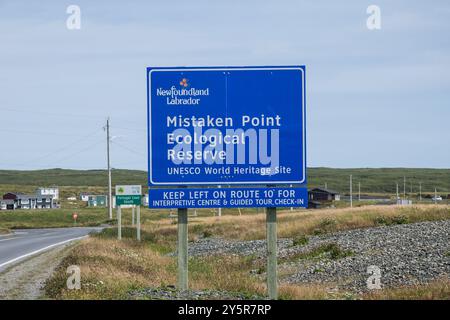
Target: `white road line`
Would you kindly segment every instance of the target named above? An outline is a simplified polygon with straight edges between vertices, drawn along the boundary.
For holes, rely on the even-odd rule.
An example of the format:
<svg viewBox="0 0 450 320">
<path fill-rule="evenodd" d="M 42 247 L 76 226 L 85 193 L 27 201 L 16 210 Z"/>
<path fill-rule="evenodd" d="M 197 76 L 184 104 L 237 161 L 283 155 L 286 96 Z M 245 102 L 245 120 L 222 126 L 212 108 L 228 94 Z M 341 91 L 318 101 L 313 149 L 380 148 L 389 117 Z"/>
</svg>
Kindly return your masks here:
<svg viewBox="0 0 450 320">
<path fill-rule="evenodd" d="M 57 243 L 34 251 L 18 257 L 1 264 L 0 263 L 0 268 L 1 268 L 7 265 L 15 262 L 22 259 L 32 255 L 34 255 L 41 252 L 60 245 L 73 241 L 81 239 L 88 237 L 88 235 L 84 236 L 82 236 L 80 237 L 74 238 Z"/>
<path fill-rule="evenodd" d="M 22 237 L 12 237 L 14 238 L 2 239 L 1 238 L 0 242 L 5 241 L 14 240 L 15 239 L 24 238 Z"/>
</svg>

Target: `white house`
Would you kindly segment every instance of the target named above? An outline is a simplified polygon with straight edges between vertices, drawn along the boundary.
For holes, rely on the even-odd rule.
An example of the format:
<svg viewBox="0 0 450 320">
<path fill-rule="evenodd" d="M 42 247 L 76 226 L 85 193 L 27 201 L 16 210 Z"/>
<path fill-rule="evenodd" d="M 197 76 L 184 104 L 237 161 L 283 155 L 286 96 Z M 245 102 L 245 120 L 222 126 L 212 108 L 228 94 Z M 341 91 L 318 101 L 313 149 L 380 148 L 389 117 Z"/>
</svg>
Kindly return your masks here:
<svg viewBox="0 0 450 320">
<path fill-rule="evenodd" d="M 81 194 L 80 192 L 80 200 L 84 202 L 88 202 L 89 201 L 89 197 L 93 195 L 89 193 L 82 192 Z"/>
<path fill-rule="evenodd" d="M 59 188 L 55 187 L 41 187 L 36 190 L 36 195 L 44 197 L 49 196 L 53 196 L 53 200 L 56 201 L 60 200 L 59 199 Z"/>
<path fill-rule="evenodd" d="M 57 208 L 58 206 L 54 200 L 52 195 L 40 196 L 42 195 L 36 194 L 10 193 L 6 193 L 8 194 L 3 195 L 3 198 L 0 202 L 0 207 L 2 210 L 29 209 L 48 209 Z"/>
<path fill-rule="evenodd" d="M 142 205 L 146 207 L 149 205 L 149 194 L 145 194 L 142 198 Z"/>
</svg>

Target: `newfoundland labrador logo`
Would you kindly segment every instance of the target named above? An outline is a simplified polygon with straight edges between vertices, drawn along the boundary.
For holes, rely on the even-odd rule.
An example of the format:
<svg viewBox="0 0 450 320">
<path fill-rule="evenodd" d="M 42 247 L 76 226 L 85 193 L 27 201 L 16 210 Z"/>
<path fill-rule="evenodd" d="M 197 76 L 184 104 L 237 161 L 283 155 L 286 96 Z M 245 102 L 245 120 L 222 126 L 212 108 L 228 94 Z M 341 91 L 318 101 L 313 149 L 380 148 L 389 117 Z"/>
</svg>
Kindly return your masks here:
<svg viewBox="0 0 450 320">
<path fill-rule="evenodd" d="M 188 79 L 184 78 L 180 81 L 180 86 L 187 87 L 189 86 L 188 81 Z"/>
<path fill-rule="evenodd" d="M 161 96 L 166 97 L 166 101 L 167 105 L 196 105 L 200 104 L 201 97 L 209 96 L 209 88 L 202 89 L 198 89 L 190 86 L 189 80 L 186 77 L 180 80 L 179 84 L 182 88 L 178 88 L 174 85 L 167 89 L 162 87 L 158 88 L 156 92 L 157 96 Z"/>
</svg>

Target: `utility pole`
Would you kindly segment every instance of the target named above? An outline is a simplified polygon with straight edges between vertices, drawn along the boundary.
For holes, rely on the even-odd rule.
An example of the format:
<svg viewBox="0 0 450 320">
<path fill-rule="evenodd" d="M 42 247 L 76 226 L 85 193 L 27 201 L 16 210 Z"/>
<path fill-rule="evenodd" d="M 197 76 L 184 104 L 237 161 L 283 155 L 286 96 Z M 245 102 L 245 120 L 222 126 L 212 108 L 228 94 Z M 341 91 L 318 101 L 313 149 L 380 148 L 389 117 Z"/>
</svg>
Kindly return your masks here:
<svg viewBox="0 0 450 320">
<path fill-rule="evenodd" d="M 419 201 L 423 200 L 422 199 L 421 192 L 422 188 L 422 184 L 420 181 L 419 186 Z"/>
<path fill-rule="evenodd" d="M 325 182 L 325 189 L 329 189 L 327 187 L 327 182 Z"/>
<path fill-rule="evenodd" d="M 361 187 L 360 182 L 358 182 L 358 201 L 361 201 L 361 197 L 359 196 L 361 196 L 360 191 L 360 185 Z"/>
<path fill-rule="evenodd" d="M 435 188 L 434 203 L 437 204 L 437 189 Z"/>
<path fill-rule="evenodd" d="M 396 186 L 396 203 L 399 204 L 399 185 L 397 181 Z"/>
<path fill-rule="evenodd" d="M 350 204 L 351 208 L 353 206 L 352 195 L 352 175 L 350 175 Z"/>
<path fill-rule="evenodd" d="M 109 117 L 108 117 L 106 126 L 107 138 L 107 160 L 108 180 L 108 196 L 109 214 L 109 218 L 111 221 L 113 217 L 112 214 L 112 188 L 111 184 L 112 184 L 111 180 L 111 176 L 110 157 L 110 140 L 109 121 Z"/>
<path fill-rule="evenodd" d="M 404 175 L 404 200 L 406 200 L 406 178 Z"/>
</svg>

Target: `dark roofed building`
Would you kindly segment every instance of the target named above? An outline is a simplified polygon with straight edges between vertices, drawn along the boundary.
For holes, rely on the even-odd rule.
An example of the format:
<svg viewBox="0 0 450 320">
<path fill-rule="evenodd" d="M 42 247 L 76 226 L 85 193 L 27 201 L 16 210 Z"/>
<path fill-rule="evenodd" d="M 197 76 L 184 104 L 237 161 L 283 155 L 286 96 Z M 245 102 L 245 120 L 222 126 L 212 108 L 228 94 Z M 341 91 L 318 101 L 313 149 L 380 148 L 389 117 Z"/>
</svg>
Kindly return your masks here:
<svg viewBox="0 0 450 320">
<path fill-rule="evenodd" d="M 20 195 L 20 193 L 7 193 L 3 195 L 3 200 L 17 200 L 18 195 Z"/>
<path fill-rule="evenodd" d="M 326 206 L 330 206 L 333 201 L 339 201 L 340 199 L 340 194 L 337 192 L 333 190 L 328 189 L 319 187 L 312 189 L 308 191 L 308 208 L 318 208 Z"/>
<path fill-rule="evenodd" d="M 340 199 L 340 195 L 338 192 L 328 189 L 317 187 L 319 188 L 314 188 L 308 191 L 308 197 L 310 201 L 339 201 Z"/>
</svg>

